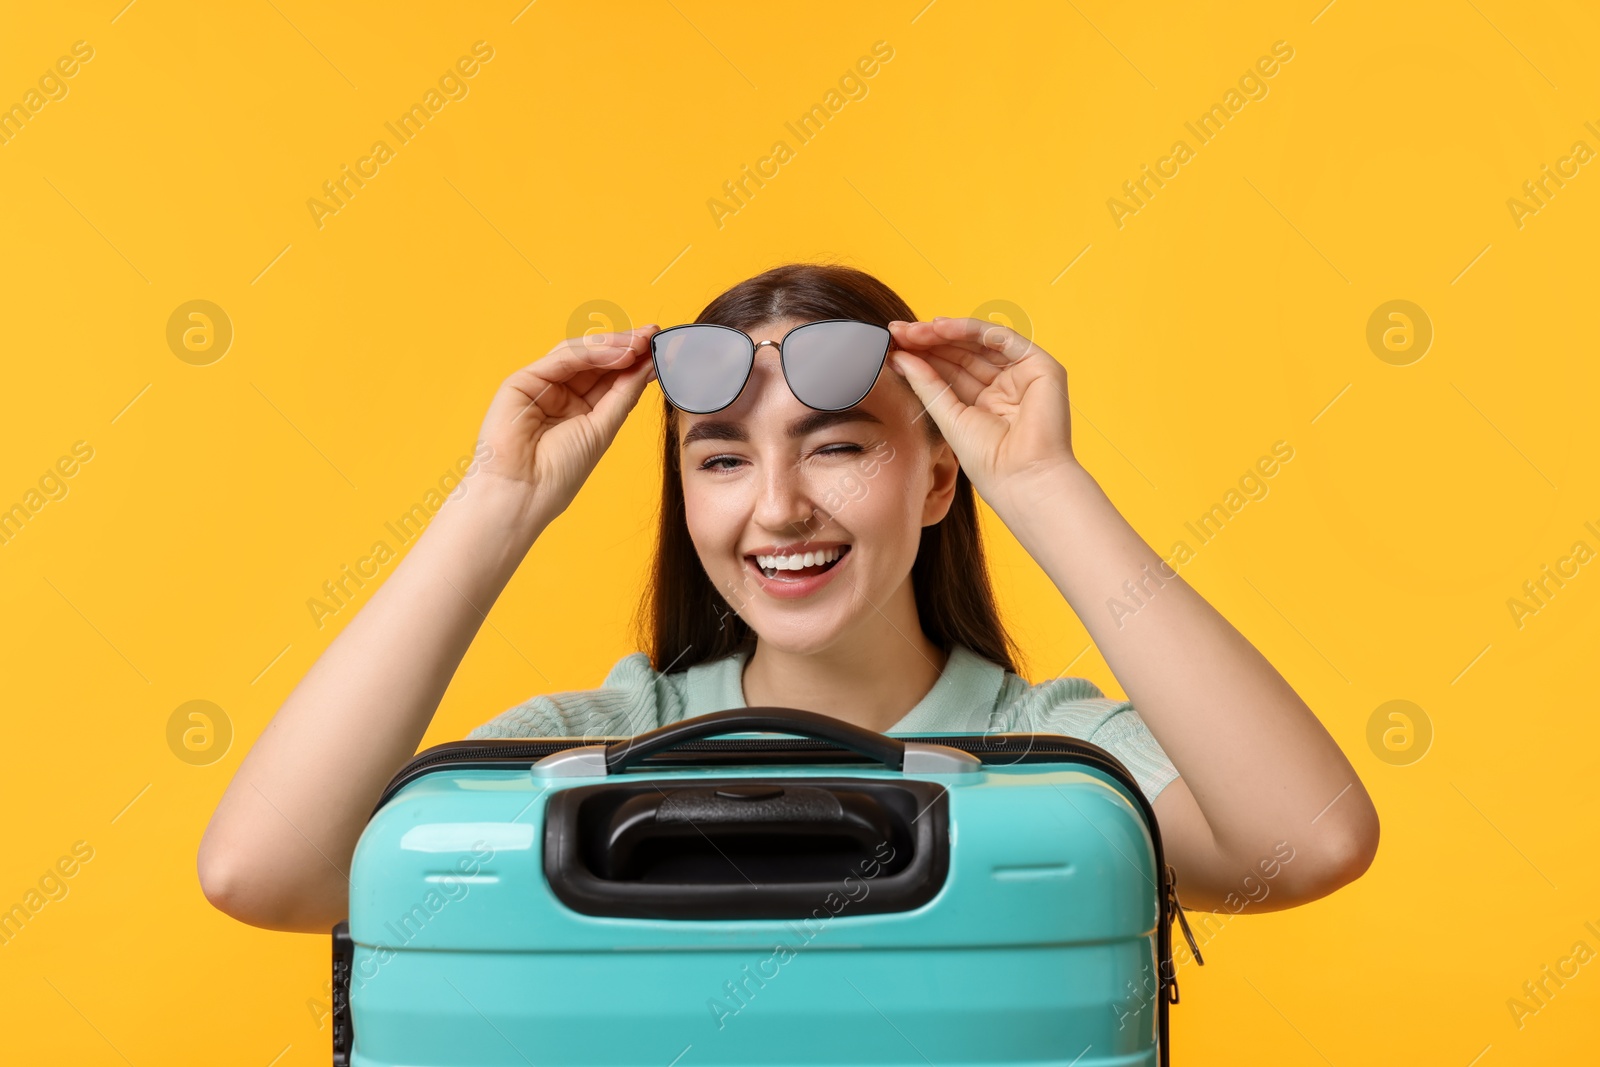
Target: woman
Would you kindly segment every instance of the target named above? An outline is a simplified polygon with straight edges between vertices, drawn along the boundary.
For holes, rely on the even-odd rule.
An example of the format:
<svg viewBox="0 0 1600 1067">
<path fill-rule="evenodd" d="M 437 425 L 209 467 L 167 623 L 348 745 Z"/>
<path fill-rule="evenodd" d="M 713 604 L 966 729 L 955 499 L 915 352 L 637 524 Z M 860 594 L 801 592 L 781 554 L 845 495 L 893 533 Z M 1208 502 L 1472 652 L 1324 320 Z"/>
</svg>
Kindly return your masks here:
<svg viewBox="0 0 1600 1067">
<path fill-rule="evenodd" d="M 674 719 L 735 706 L 796 706 L 890 733 L 1029 729 L 1085 736 L 1124 760 L 1152 801 L 1186 908 L 1238 911 L 1246 894 L 1259 911 L 1289 907 L 1330 893 L 1368 868 L 1379 838 L 1376 811 L 1348 761 L 1305 704 L 1256 650 L 1147 546 L 1072 455 L 1065 368 L 1016 331 L 968 318 L 919 322 L 899 296 L 867 274 L 840 266 L 797 264 L 774 268 L 723 293 L 696 320 L 744 331 L 758 344 L 747 381 L 732 382 L 719 406 L 665 404 L 663 496 L 655 573 L 645 601 L 650 649 L 622 658 L 601 689 L 539 696 L 475 729 L 471 735 L 630 735 Z M 650 326 L 585 342 L 569 341 L 507 379 L 492 401 L 480 436 L 491 452 L 464 492 L 452 494 L 402 563 L 307 673 L 250 751 L 216 810 L 199 850 L 199 876 L 209 901 L 238 920 L 273 929 L 324 932 L 347 915 L 349 862 L 368 815 L 392 774 L 414 754 L 451 677 L 492 604 L 537 537 L 569 504 L 656 373 Z M 1083 678 L 1028 685 L 995 610 L 980 547 L 974 490 L 989 504 L 1077 612 L 1131 700 L 1111 701 Z M 888 360 L 859 401 L 839 412 L 801 402 L 777 348 L 793 328 L 829 318 L 889 328 Z M 1124 597 L 1127 580 L 1147 594 L 1135 618 L 1113 618 L 1100 605 Z"/>
</svg>

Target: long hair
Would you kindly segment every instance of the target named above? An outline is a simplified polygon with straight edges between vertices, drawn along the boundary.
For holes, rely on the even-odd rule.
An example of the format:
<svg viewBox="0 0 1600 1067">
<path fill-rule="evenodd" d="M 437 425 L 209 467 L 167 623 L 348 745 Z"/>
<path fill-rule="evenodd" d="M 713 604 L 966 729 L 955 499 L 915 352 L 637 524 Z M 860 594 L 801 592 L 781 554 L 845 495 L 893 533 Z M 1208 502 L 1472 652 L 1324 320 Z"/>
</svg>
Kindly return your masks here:
<svg viewBox="0 0 1600 1067">
<path fill-rule="evenodd" d="M 663 395 L 662 490 L 655 561 L 635 619 L 639 638 L 657 671 L 676 672 L 754 644 L 755 633 L 711 582 L 696 552 L 688 529 L 679 461 L 677 409 Z M 923 527 L 911 576 L 922 633 L 947 654 L 955 642 L 1017 674 L 1022 655 L 999 619 L 982 545 L 975 493 L 966 473 L 959 471 L 950 510 L 939 523 Z M 714 299 L 694 321 L 745 330 L 783 319 L 849 318 L 887 327 L 891 321 L 918 321 L 908 304 L 884 284 L 865 272 L 841 265 L 798 263 L 775 267 L 738 284 Z M 923 420 L 930 443 L 937 445 L 943 438 L 933 418 Z"/>
</svg>

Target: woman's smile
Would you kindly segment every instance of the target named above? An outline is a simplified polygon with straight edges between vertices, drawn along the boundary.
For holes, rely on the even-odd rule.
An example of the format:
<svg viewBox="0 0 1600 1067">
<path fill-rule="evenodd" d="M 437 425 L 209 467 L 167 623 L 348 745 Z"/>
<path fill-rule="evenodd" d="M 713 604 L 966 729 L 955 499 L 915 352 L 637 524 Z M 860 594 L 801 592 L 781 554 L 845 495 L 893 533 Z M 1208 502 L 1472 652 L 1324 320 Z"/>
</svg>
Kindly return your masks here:
<svg viewBox="0 0 1600 1067">
<path fill-rule="evenodd" d="M 763 590 L 774 597 L 790 599 L 808 596 L 827 585 L 848 560 L 852 548 L 847 542 L 821 546 L 803 545 L 777 552 L 765 547 L 760 551 L 747 554 L 744 558 L 746 566 L 753 570 Z"/>
</svg>

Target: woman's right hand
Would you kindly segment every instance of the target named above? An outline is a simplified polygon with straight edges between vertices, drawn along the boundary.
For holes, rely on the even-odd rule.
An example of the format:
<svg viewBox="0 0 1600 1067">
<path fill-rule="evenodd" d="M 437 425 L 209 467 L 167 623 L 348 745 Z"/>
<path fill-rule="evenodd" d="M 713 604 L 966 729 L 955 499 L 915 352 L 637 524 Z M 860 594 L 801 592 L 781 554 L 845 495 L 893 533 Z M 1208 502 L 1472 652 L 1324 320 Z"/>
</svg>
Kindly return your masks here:
<svg viewBox="0 0 1600 1067">
<path fill-rule="evenodd" d="M 562 341 L 545 356 L 513 373 L 503 382 L 492 401 L 478 438 L 493 450 L 479 472 L 528 491 L 532 512 L 551 520 L 568 507 L 613 440 L 655 373 L 649 340 L 660 328 L 652 324 L 621 333 L 597 334 Z"/>
<path fill-rule="evenodd" d="M 253 744 L 210 819 L 197 856 L 197 871 L 206 899 L 225 913 L 262 928 L 323 933 L 349 913 L 349 874 L 358 841 L 387 782 L 416 752 L 467 649 L 537 534 L 534 522 L 548 522 L 570 503 L 654 375 L 648 340 L 659 328 L 648 326 L 625 333 L 571 340 L 506 379 L 491 402 L 479 442 L 493 447 L 468 479 L 467 501 L 487 500 L 487 506 L 449 504 L 430 520 L 423 535 L 345 624 Z M 506 530 L 528 519 L 515 533 L 532 536 L 515 545 Z"/>
</svg>

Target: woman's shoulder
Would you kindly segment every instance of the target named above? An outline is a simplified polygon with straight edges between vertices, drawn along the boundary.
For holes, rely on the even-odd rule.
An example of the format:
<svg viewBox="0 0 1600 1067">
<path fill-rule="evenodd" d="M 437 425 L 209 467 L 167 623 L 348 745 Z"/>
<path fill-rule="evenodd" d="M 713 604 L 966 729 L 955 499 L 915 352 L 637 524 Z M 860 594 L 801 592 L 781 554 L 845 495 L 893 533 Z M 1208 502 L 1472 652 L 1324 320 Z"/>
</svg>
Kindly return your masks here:
<svg viewBox="0 0 1600 1067">
<path fill-rule="evenodd" d="M 1099 687 L 1088 678 L 1062 675 L 1035 683 L 1007 669 L 1003 674 L 996 707 L 996 711 L 1009 712 L 1020 721 L 1042 715 L 1057 715 L 1063 712 L 1097 715 L 1102 719 L 1115 711 L 1118 705 L 1127 703 L 1108 699 Z"/>
<path fill-rule="evenodd" d="M 1060 733 L 1102 743 L 1110 736 L 1126 737 L 1133 728 L 1143 729 L 1143 721 L 1129 699 L 1106 696 L 1098 686 L 1088 678 L 1064 675 L 1034 683 L 1006 670 L 997 699 L 996 716 L 1011 731 Z"/>
<path fill-rule="evenodd" d="M 470 731 L 467 739 L 510 737 L 569 737 L 632 736 L 681 717 L 687 680 L 684 672 L 662 673 L 655 670 L 647 652 L 637 651 L 623 656 L 613 665 L 598 688 L 539 694 L 505 711 Z"/>
<path fill-rule="evenodd" d="M 1093 681 L 1083 677 L 1061 676 L 1034 683 L 1006 670 L 997 699 L 995 717 L 1008 732 L 1050 733 L 1085 739 L 1117 756 L 1133 775 L 1151 802 L 1179 773 L 1130 700 L 1107 697 Z"/>
</svg>

